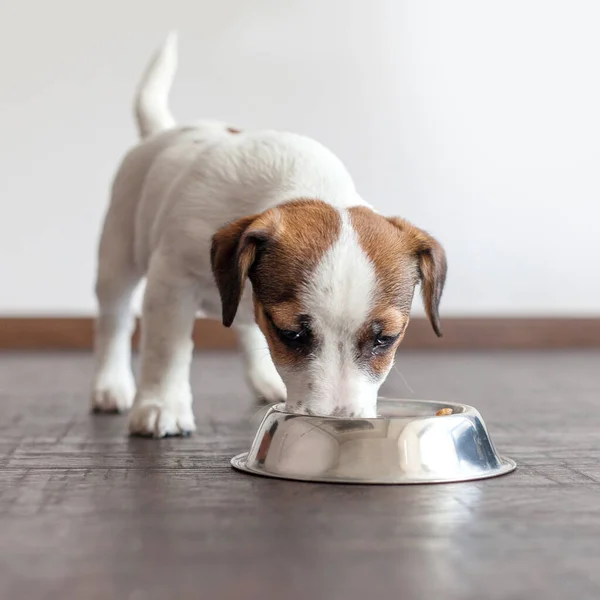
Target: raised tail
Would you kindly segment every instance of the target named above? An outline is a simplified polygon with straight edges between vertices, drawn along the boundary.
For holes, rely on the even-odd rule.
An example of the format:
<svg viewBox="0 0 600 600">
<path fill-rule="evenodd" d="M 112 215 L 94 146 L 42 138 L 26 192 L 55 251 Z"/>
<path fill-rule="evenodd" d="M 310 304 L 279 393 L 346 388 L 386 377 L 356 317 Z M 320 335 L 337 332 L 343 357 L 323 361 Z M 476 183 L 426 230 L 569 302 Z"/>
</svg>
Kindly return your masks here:
<svg viewBox="0 0 600 600">
<path fill-rule="evenodd" d="M 141 80 L 138 85 L 135 97 L 134 109 L 140 135 L 143 138 L 163 130 L 171 128 L 175 125 L 175 120 L 170 111 L 168 104 L 169 93 L 177 68 L 177 32 L 171 32 L 167 37 L 162 46 L 155 54 L 147 67 Z"/>
</svg>

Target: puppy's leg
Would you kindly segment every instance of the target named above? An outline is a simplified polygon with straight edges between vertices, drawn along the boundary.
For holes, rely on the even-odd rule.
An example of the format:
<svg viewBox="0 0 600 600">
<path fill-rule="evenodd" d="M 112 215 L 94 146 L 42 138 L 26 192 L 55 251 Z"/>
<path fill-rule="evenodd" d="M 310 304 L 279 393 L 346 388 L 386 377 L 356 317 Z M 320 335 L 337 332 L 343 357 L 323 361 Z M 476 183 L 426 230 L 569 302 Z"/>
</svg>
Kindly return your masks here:
<svg viewBox="0 0 600 600">
<path fill-rule="evenodd" d="M 99 412 L 118 412 L 128 410 L 132 405 L 135 393 L 135 383 L 131 368 L 131 336 L 134 325 L 134 320 L 131 308 L 132 295 L 141 278 L 132 261 L 130 234 L 124 237 L 118 229 L 112 227 L 111 219 L 108 219 L 101 237 L 96 290 L 99 307 L 99 313 L 96 321 L 94 342 L 95 358 L 95 371 L 91 401 L 93 410 Z"/>
<path fill-rule="evenodd" d="M 179 275 L 163 256 L 155 255 L 151 261 L 144 301 L 142 319 L 142 347 L 140 381 L 129 424 L 130 432 L 134 434 L 158 437 L 187 434 L 196 429 L 192 408 L 192 395 L 189 380 L 189 370 L 193 346 L 191 337 L 197 308 L 196 283 L 186 275 Z"/>
<path fill-rule="evenodd" d="M 257 325 L 237 326 L 245 365 L 247 381 L 258 400 L 269 403 L 274 402 L 284 402 L 287 396 L 285 385 L 277 372 L 272 360 L 266 339 Z"/>
</svg>

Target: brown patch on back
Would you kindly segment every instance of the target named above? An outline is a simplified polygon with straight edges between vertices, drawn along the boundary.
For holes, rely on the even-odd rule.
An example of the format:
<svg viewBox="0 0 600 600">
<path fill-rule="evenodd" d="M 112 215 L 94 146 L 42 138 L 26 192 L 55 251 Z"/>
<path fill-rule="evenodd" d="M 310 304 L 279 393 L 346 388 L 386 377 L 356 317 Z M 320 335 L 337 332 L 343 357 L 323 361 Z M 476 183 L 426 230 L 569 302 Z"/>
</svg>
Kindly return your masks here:
<svg viewBox="0 0 600 600">
<path fill-rule="evenodd" d="M 232 134 L 238 134 L 242 133 L 242 131 L 238 129 L 231 127 L 227 127 L 226 131 Z"/>
</svg>

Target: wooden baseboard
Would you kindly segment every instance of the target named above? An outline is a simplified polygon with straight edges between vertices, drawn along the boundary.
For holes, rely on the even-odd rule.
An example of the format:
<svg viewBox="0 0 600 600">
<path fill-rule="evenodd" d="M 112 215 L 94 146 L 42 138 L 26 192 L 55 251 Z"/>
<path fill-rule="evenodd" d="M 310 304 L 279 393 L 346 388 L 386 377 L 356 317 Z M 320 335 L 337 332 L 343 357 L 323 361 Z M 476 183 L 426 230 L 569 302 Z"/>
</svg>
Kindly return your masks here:
<svg viewBox="0 0 600 600">
<path fill-rule="evenodd" d="M 467 350 L 541 349 L 600 348 L 600 318 L 448 318 L 444 320 L 444 337 L 440 339 L 436 337 L 425 319 L 415 317 L 410 324 L 402 348 L 435 350 L 458 349 Z M 89 318 L 7 318 L 0 318 L 0 350 L 47 350 L 52 349 L 75 350 L 91 350 L 93 339 L 93 320 Z M 214 321 L 197 320 L 193 336 L 197 350 L 230 350 L 237 346 L 234 332 Z M 139 334 L 137 330 L 134 336 L 134 346 L 138 343 Z"/>
<path fill-rule="evenodd" d="M 600 318 L 450 318 L 443 320 L 444 338 L 438 339 L 433 333 L 426 319 L 411 319 L 402 348 L 422 349 L 506 350 L 513 349 L 529 350 L 544 349 L 600 348 Z"/>
<path fill-rule="evenodd" d="M 51 349 L 78 350 L 90 350 L 93 345 L 94 320 L 90 318 L 49 317 L 51 318 L 0 318 L 0 349 L 5 350 L 47 350 Z M 234 349 L 237 344 L 236 337 L 233 330 L 224 328 L 219 322 L 201 319 L 196 321 L 193 337 L 197 349 L 204 350 L 227 350 Z M 133 337 L 133 345 L 137 348 L 139 341 L 139 322 Z"/>
</svg>

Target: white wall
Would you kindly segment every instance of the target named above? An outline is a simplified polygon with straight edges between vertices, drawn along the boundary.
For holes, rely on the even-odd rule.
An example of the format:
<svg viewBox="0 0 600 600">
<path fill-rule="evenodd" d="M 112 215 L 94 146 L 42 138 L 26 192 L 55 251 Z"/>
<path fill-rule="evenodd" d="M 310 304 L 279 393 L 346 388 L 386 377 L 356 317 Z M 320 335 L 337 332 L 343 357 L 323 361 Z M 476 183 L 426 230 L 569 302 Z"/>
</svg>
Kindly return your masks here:
<svg viewBox="0 0 600 600">
<path fill-rule="evenodd" d="M 196 0 L 142 1 L 21 0 L 0 5 L 0 314 L 89 314 L 95 309 L 92 291 L 96 241 L 112 175 L 122 153 L 135 138 L 130 108 L 132 89 L 150 54 L 171 27 L 179 28 L 181 65 L 172 97 L 173 110 L 182 121 L 204 116 L 224 118 L 241 127 L 278 127 L 313 135 L 336 151 L 350 168 L 364 197 L 387 213 L 405 216 L 440 237 L 448 250 L 450 269 L 443 314 L 600 315 L 600 69 L 599 2 L 536 0 L 409 0 Z"/>
</svg>

